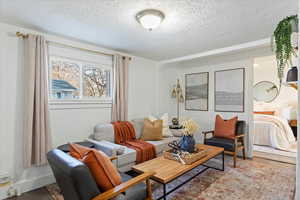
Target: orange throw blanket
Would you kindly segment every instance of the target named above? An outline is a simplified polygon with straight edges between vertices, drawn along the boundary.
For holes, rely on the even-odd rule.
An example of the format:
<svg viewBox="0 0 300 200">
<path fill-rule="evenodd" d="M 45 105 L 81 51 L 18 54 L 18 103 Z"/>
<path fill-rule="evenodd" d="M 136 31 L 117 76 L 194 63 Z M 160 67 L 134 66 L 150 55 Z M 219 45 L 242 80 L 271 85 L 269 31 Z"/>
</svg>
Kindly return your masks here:
<svg viewBox="0 0 300 200">
<path fill-rule="evenodd" d="M 137 154 L 136 159 L 136 164 L 141 163 L 152 159 L 156 157 L 156 155 L 155 146 L 145 141 L 136 139 L 135 130 L 133 126 L 130 122 L 126 121 L 119 121 L 117 122 L 112 122 L 114 129 L 115 138 L 115 142 L 118 144 L 123 145 L 129 148 L 136 150 Z"/>
</svg>

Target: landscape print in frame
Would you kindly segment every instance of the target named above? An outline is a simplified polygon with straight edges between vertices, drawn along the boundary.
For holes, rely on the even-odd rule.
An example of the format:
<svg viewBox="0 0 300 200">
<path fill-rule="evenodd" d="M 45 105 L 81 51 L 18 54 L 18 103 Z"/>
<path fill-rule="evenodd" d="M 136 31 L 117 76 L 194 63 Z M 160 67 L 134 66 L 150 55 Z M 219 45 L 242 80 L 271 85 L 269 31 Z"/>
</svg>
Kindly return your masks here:
<svg viewBox="0 0 300 200">
<path fill-rule="evenodd" d="M 198 73 L 186 74 L 185 77 L 185 109 L 187 110 L 204 111 L 208 111 L 208 102 L 209 90 L 208 92 L 209 84 L 209 73 L 207 72 L 201 72 L 203 73 Z"/>
<path fill-rule="evenodd" d="M 244 112 L 244 83 L 245 69 L 243 68 L 236 68 L 238 69 L 233 69 L 218 71 L 215 72 L 215 111 L 218 112 Z"/>
</svg>

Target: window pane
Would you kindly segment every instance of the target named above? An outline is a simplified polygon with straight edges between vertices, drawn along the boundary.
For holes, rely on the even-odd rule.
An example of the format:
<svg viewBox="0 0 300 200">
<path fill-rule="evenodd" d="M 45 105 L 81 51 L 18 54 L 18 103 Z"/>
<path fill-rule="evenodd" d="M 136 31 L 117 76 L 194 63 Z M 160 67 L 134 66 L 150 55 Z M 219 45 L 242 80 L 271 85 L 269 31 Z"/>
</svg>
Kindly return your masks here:
<svg viewBox="0 0 300 200">
<path fill-rule="evenodd" d="M 111 90 L 110 85 L 110 81 L 111 71 L 109 70 L 105 70 L 89 65 L 85 65 L 83 68 L 83 96 L 88 97 L 110 97 L 110 92 Z"/>
<path fill-rule="evenodd" d="M 80 95 L 80 66 L 75 63 L 70 62 L 66 61 L 56 60 L 52 60 L 51 63 L 51 70 L 52 72 L 51 77 L 51 94 L 53 99 L 78 99 Z"/>
</svg>

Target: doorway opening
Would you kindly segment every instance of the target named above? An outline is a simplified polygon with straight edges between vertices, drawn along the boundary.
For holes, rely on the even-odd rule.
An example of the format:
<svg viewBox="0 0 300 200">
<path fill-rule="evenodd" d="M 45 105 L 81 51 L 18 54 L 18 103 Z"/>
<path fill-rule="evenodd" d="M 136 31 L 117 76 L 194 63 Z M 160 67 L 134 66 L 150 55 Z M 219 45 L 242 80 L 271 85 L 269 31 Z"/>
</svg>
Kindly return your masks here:
<svg viewBox="0 0 300 200">
<path fill-rule="evenodd" d="M 254 82 L 253 91 L 253 116 L 254 121 L 253 134 L 253 156 L 265 158 L 288 163 L 296 164 L 297 148 L 297 120 L 298 98 L 297 90 L 290 83 L 286 81 L 286 77 L 287 73 L 290 68 L 287 68 L 284 73 L 285 74 L 283 82 L 281 86 L 278 78 L 276 65 L 277 65 L 275 56 L 268 56 L 264 57 L 259 57 L 254 59 L 253 74 L 253 84 Z"/>
</svg>

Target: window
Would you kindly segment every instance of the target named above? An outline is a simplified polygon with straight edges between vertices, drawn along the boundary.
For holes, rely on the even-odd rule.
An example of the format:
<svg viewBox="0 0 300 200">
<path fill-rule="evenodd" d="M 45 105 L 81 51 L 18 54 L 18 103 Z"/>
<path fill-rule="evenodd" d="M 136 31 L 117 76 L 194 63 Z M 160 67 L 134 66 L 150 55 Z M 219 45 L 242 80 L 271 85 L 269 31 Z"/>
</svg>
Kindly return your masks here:
<svg viewBox="0 0 300 200">
<path fill-rule="evenodd" d="M 112 65 L 106 64 L 95 63 L 73 59 L 50 55 L 49 66 L 49 73 L 50 99 L 53 100 L 110 100 L 111 96 L 112 72 Z"/>
</svg>

